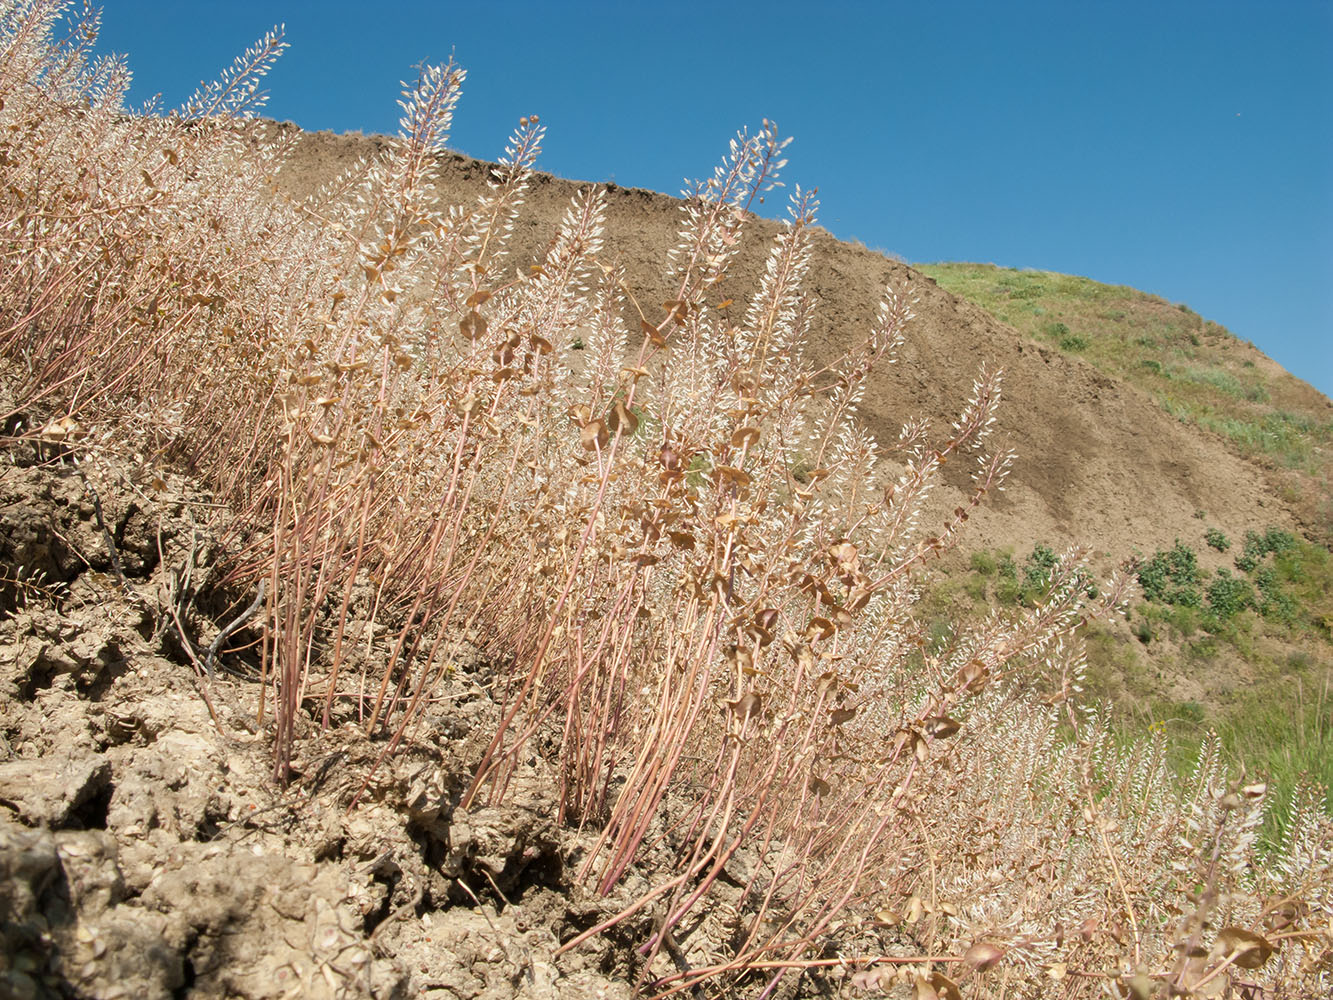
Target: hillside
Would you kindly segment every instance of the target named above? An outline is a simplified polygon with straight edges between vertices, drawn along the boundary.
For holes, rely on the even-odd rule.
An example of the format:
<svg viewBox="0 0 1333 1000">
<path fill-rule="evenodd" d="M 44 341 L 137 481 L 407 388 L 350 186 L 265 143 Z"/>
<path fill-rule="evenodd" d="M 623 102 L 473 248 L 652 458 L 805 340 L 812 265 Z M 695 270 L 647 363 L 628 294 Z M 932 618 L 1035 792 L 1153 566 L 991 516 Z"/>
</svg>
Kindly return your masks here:
<svg viewBox="0 0 1333 1000">
<path fill-rule="evenodd" d="M 827 359 L 866 334 L 885 284 L 911 290 L 918 302 L 897 365 L 883 365 L 873 374 L 861 412 L 882 439 L 895 440 L 903 421 L 922 414 L 947 427 L 984 363 L 1005 373 L 998 431 L 1019 457 L 1003 496 L 969 523 L 969 545 L 1029 547 L 1035 542 L 1090 546 L 1110 564 L 1137 550 L 1149 552 L 1198 533 L 1197 510 L 1228 532 L 1312 526 L 1309 498 L 1290 497 L 1262 462 L 1239 452 L 1229 441 L 1178 420 L 1156 404 L 1150 388 L 994 317 L 929 273 L 818 233 L 809 285 L 818 302 L 809 346 L 816 358 Z M 670 296 L 661 275 L 663 256 L 677 239 L 679 200 L 659 193 L 608 186 L 607 258 L 625 264 L 629 286 L 641 302 L 655 304 Z M 278 182 L 294 196 L 310 193 L 383 145 L 370 136 L 303 135 Z M 513 261 L 535 260 L 553 236 L 562 213 L 582 184 L 537 173 L 514 239 Z M 716 300 L 734 296 L 741 305 L 759 278 L 777 223 L 757 218 Z M 466 201 L 483 192 L 489 166 L 457 154 L 439 156 L 431 179 L 442 203 Z M 1254 349 L 1246 349 L 1278 385 L 1271 405 L 1282 406 L 1293 380 Z M 1306 386 L 1299 406 L 1332 422 L 1333 404 Z M 957 491 L 938 500 L 940 510 L 951 510 L 963 496 Z"/>
<path fill-rule="evenodd" d="M 480 164 L 446 151 L 464 75 L 454 64 L 418 67 L 396 139 L 317 135 L 250 119 L 260 78 L 285 45 L 275 28 L 172 117 L 126 114 L 122 62 L 92 58 L 97 12 L 42 0 L 0 16 L 0 658 L 0 911 L 0 995 L 269 998 L 856 997 L 975 1000 L 1327 995 L 1333 983 L 1333 818 L 1317 770 L 1333 759 L 1325 689 L 1333 567 L 1297 488 L 1286 492 L 1265 459 L 1164 409 L 1130 378 L 1076 356 L 1090 334 L 1043 343 L 907 266 L 832 240 L 806 192 L 782 227 L 746 211 L 784 168 L 786 140 L 769 120 L 736 136 L 719 166 L 687 199 L 561 181 L 534 171 L 546 126 L 521 118 L 501 164 Z M 1291 468 L 1318 477 L 1319 441 Z"/>
<path fill-rule="evenodd" d="M 809 342 L 814 357 L 826 361 L 864 337 L 885 284 L 909 290 L 917 302 L 897 364 L 878 366 L 870 379 L 861 413 L 880 440 L 894 441 L 904 420 L 924 414 L 941 428 L 954 420 L 982 365 L 1004 370 L 997 436 L 1018 454 L 1004 492 L 975 512 L 961 540 L 964 556 L 944 562 L 934 607 L 980 615 L 997 604 L 997 584 L 967 566 L 968 553 L 993 553 L 1021 565 L 1035 547 L 1087 546 L 1100 577 L 1130 557 L 1147 558 L 1180 542 L 1195 550 L 1204 571 L 1230 570 L 1246 533 L 1286 530 L 1313 542 L 1312 568 L 1304 580 L 1309 616 L 1301 623 L 1273 622 L 1253 613 L 1240 623 L 1250 634 L 1238 641 L 1229 622 L 1220 639 L 1198 620 L 1172 621 L 1170 609 L 1140 608 L 1161 617 L 1150 642 L 1135 634 L 1133 621 L 1106 626 L 1092 642 L 1093 690 L 1117 702 L 1137 727 L 1174 719 L 1171 732 L 1193 747 L 1209 726 L 1240 727 L 1231 747 L 1241 754 L 1256 729 L 1274 734 L 1259 756 L 1265 760 L 1295 733 L 1252 721 L 1255 704 L 1278 706 L 1289 720 L 1299 699 L 1315 702 L 1333 674 L 1332 611 L 1326 567 L 1333 463 L 1333 403 L 1218 325 L 1150 295 L 1074 277 L 963 264 L 910 266 L 816 230 L 809 286 L 818 300 Z M 681 201 L 665 194 L 609 186 L 606 258 L 625 265 L 628 286 L 639 302 L 654 305 L 668 297 L 661 262 L 676 238 Z M 386 144 L 375 137 L 297 134 L 288 126 L 268 126 L 297 139 L 278 183 L 290 197 L 305 197 Z M 515 234 L 511 268 L 540 258 L 581 183 L 536 172 Z M 738 311 L 759 279 L 777 224 L 757 217 L 715 301 L 735 297 Z M 436 158 L 430 180 L 441 205 L 474 199 L 484 191 L 491 165 L 448 152 Z M 930 508 L 941 518 L 965 499 L 965 468 L 945 468 L 947 485 Z M 1320 761 L 1333 725 L 1312 723 L 1297 730 L 1322 733 L 1301 760 Z M 1204 544 L 1209 528 L 1236 542 L 1237 552 L 1221 553 Z"/>
</svg>

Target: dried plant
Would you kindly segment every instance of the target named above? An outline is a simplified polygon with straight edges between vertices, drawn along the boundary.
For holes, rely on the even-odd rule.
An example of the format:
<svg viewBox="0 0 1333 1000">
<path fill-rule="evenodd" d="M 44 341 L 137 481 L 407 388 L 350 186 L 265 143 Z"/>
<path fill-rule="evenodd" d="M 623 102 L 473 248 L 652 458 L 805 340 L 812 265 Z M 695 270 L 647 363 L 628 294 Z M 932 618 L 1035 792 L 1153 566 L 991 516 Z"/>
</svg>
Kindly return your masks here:
<svg viewBox="0 0 1333 1000">
<path fill-rule="evenodd" d="M 62 2 L 0 4 L 0 347 L 31 435 L 91 466 L 115 449 L 148 468 L 184 463 L 232 508 L 233 583 L 260 590 L 264 685 L 257 715 L 273 727 L 275 779 L 284 780 L 302 729 L 354 718 L 391 753 L 409 738 L 466 643 L 503 665 L 498 721 L 461 807 L 505 800 L 520 762 L 539 745 L 555 748 L 561 820 L 580 838 L 576 878 L 620 907 L 564 948 L 619 925 L 641 936 L 641 987 L 662 995 L 697 989 L 770 995 L 790 975 L 836 976 L 870 994 L 907 986 L 918 996 L 1317 996 L 1333 984 L 1333 829 L 1312 798 L 1297 809 L 1284 850 L 1266 858 L 1254 848 L 1264 788 L 1227 777 L 1209 746 L 1191 783 L 1174 779 L 1156 742 L 1118 749 L 1099 716 L 1075 705 L 1081 668 L 1077 629 L 1087 616 L 1117 612 L 1127 580 L 1090 602 L 1080 553 L 1066 553 L 1040 606 L 930 643 L 916 612 L 921 566 L 953 546 L 973 508 L 1002 486 L 1011 456 L 990 446 L 1002 376 L 985 369 L 947 431 L 911 421 L 892 445 L 874 439 L 856 417 L 872 366 L 890 363 L 913 309 L 909 290 L 886 289 L 875 326 L 844 356 L 820 366 L 804 354 L 815 301 L 806 289 L 817 200 L 797 189 L 758 286 L 742 306 L 718 302 L 718 285 L 750 232 L 748 206 L 777 183 L 787 142 L 771 122 L 736 137 L 714 175 L 687 192 L 667 266 L 673 297 L 659 306 L 639 302 L 605 235 L 606 193 L 590 187 L 573 199 L 541 260 L 511 261 L 508 245 L 545 132 L 535 116 L 523 119 L 475 205 L 439 206 L 429 182 L 465 78 L 457 66 L 427 67 L 405 91 L 399 140 L 304 201 L 274 185 L 293 137 L 272 125 L 243 121 L 259 100 L 258 79 L 284 46 L 276 30 L 169 118 L 124 114 L 125 66 L 89 57 L 97 17 L 84 10 L 61 42 Z M 970 463 L 972 493 L 936 533 L 923 526 L 944 463 Z"/>
</svg>

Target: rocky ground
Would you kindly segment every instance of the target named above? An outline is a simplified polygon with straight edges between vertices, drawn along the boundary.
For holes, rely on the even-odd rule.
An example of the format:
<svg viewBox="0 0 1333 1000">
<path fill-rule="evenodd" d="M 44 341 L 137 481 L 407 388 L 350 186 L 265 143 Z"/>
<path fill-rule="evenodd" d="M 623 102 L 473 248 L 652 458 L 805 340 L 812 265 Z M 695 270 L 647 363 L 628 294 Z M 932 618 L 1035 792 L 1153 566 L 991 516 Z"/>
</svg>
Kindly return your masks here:
<svg viewBox="0 0 1333 1000">
<path fill-rule="evenodd" d="M 579 838 L 555 827 L 555 782 L 539 759 L 525 764 L 505 806 L 461 810 L 455 803 L 483 747 L 495 709 L 485 663 L 462 666 L 419 741 L 379 766 L 359 806 L 348 808 L 385 743 L 367 738 L 353 720 L 301 739 L 295 780 L 285 790 L 271 781 L 271 737 L 257 717 L 260 686 L 245 652 L 224 655 L 211 682 L 197 665 L 225 620 L 250 599 L 227 591 L 218 564 L 217 520 L 183 480 L 96 488 L 75 465 L 27 450 L 0 466 L 0 575 L 4 580 L 0 654 L 0 997 L 136 998 L 629 996 L 635 975 L 633 928 L 556 957 L 557 947 L 625 901 L 586 899 L 564 875 Z M 245 644 L 244 628 L 228 643 Z"/>
</svg>

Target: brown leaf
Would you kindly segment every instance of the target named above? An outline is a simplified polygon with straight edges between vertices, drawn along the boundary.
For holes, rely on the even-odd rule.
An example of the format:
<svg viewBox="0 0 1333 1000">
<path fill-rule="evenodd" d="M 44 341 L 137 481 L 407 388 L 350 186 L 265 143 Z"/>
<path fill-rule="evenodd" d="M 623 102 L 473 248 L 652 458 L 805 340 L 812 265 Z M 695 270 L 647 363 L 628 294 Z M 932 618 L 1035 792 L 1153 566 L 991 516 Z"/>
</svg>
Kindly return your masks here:
<svg viewBox="0 0 1333 1000">
<path fill-rule="evenodd" d="M 719 480 L 724 478 L 732 481 L 741 486 L 747 485 L 751 482 L 751 478 L 748 473 L 738 468 L 725 465 L 718 465 L 713 467 L 712 474 L 715 479 Z"/>
<path fill-rule="evenodd" d="M 957 984 L 940 972 L 932 972 L 928 981 L 935 991 L 940 1000 L 962 1000 L 962 995 Z"/>
<path fill-rule="evenodd" d="M 834 627 L 831 621 L 823 617 L 815 617 L 810 620 L 805 633 L 808 641 L 814 641 L 827 638 L 833 634 Z"/>
<path fill-rule="evenodd" d="M 1302 904 L 1296 899 L 1289 897 L 1271 897 L 1265 901 L 1263 909 L 1263 922 L 1266 929 L 1271 932 L 1280 931 L 1292 926 L 1304 915 Z"/>
<path fill-rule="evenodd" d="M 469 309 L 474 310 L 492 297 L 492 292 L 483 289 L 479 289 L 470 295 L 465 302 Z"/>
<path fill-rule="evenodd" d="M 991 943 L 983 941 L 977 941 L 972 944 L 963 956 L 963 961 L 968 965 L 979 972 L 984 972 L 998 964 L 1005 957 L 1005 951 L 999 947 Z"/>
<path fill-rule="evenodd" d="M 946 716 L 935 716 L 925 720 L 922 726 L 924 733 L 936 739 L 946 739 L 954 735 L 960 730 L 961 726 L 957 721 Z"/>
<path fill-rule="evenodd" d="M 1235 955 L 1234 964 L 1243 969 L 1257 969 L 1263 966 L 1272 955 L 1273 946 L 1267 939 L 1258 934 L 1238 927 L 1228 926 L 1219 930 L 1214 951 L 1221 950 L 1223 955 Z"/>
<path fill-rule="evenodd" d="M 1129 1000 L 1150 1000 L 1153 987 L 1153 979 L 1146 973 L 1141 971 L 1116 981 L 1116 985 L 1122 996 Z"/>
<path fill-rule="evenodd" d="M 620 432 L 627 436 L 633 435 L 639 426 L 639 419 L 622 401 L 617 400 L 607 420 L 608 426 L 612 432 Z"/>
<path fill-rule="evenodd" d="M 472 310 L 460 320 L 459 329 L 461 335 L 474 342 L 486 333 L 487 323 L 478 311 Z"/>
<path fill-rule="evenodd" d="M 759 429 L 749 425 L 741 427 L 734 431 L 731 437 L 731 445 L 735 448 L 740 448 L 748 446 L 752 446 L 758 442 L 760 435 Z"/>
<path fill-rule="evenodd" d="M 845 540 L 832 545 L 829 549 L 829 554 L 842 570 L 849 571 L 855 568 L 858 558 L 858 549 L 850 542 Z"/>
<path fill-rule="evenodd" d="M 608 432 L 604 421 L 599 419 L 590 421 L 582 426 L 580 433 L 581 444 L 587 450 L 591 451 L 605 448 L 609 440 Z"/>
<path fill-rule="evenodd" d="M 840 726 L 855 717 L 857 711 L 856 707 L 834 708 L 831 713 L 831 721 L 834 726 Z"/>
<path fill-rule="evenodd" d="M 762 696 L 754 692 L 748 692 L 737 699 L 724 701 L 724 705 L 738 717 L 742 719 L 747 719 L 760 713 L 762 709 Z"/>
</svg>

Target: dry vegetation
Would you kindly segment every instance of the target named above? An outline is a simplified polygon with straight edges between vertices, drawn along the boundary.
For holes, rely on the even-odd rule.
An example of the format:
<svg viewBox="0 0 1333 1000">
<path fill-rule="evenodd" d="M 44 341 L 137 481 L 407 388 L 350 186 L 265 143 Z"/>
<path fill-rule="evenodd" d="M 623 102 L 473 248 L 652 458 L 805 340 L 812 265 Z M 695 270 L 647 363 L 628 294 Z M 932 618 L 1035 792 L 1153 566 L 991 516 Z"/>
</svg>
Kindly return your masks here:
<svg viewBox="0 0 1333 1000">
<path fill-rule="evenodd" d="M 304 734 L 352 720 L 396 752 L 466 650 L 499 665 L 499 720 L 461 804 L 504 801 L 514 769 L 535 753 L 558 763 L 560 822 L 583 837 L 575 881 L 605 896 L 636 872 L 643 887 L 626 907 L 562 947 L 651 913 L 651 932 L 636 942 L 644 991 L 772 995 L 813 968 L 869 995 L 905 987 L 917 997 L 1325 997 L 1333 986 L 1333 828 L 1310 790 L 1296 806 L 1282 850 L 1263 857 L 1254 849 L 1265 787 L 1225 773 L 1211 744 L 1183 787 L 1166 764 L 1160 739 L 1117 750 L 1099 716 L 1078 707 L 1081 622 L 1119 609 L 1123 580 L 1088 599 L 1078 552 L 1060 558 L 1045 599 L 928 645 L 916 612 L 915 568 L 952 546 L 970 511 L 962 505 L 942 531 L 921 524 L 921 509 L 945 462 L 971 464 L 974 506 L 1002 484 L 1009 456 L 986 450 L 1001 375 L 983 370 L 951 429 L 908 423 L 897 442 L 875 442 L 855 416 L 870 366 L 888 363 L 912 305 L 890 288 L 863 344 L 828 367 L 809 364 L 801 349 L 813 302 L 802 290 L 816 201 L 800 191 L 749 302 L 720 304 L 714 291 L 745 234 L 749 202 L 777 181 L 786 142 L 770 123 L 736 138 L 719 168 L 686 197 L 670 262 L 672 301 L 641 303 L 603 247 L 603 193 L 591 187 L 574 200 L 542 260 L 510 260 L 505 251 L 544 132 L 536 117 L 521 121 L 484 199 L 445 209 L 429 196 L 431 159 L 443 149 L 464 73 L 452 65 L 424 70 L 405 95 L 400 140 L 318 195 L 298 203 L 274 193 L 285 150 L 276 133 L 242 121 L 282 40 L 269 34 L 222 80 L 168 118 L 123 113 L 124 67 L 89 57 L 96 21 L 85 17 L 62 43 L 64 4 L 32 0 L 0 7 L 0 350 L 15 403 L 7 429 L 82 470 L 91 490 L 113 490 L 113 468 L 148 490 L 167 466 L 188 471 L 226 502 L 231 583 L 254 612 L 275 781 L 282 782 Z M 726 948 L 706 955 L 680 947 L 682 929 L 704 918 L 721 923 Z M 1027 693 L 1035 679 L 1064 693 L 1041 701 Z"/>
</svg>

